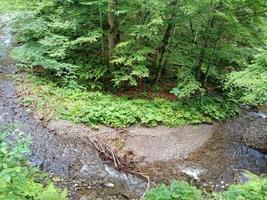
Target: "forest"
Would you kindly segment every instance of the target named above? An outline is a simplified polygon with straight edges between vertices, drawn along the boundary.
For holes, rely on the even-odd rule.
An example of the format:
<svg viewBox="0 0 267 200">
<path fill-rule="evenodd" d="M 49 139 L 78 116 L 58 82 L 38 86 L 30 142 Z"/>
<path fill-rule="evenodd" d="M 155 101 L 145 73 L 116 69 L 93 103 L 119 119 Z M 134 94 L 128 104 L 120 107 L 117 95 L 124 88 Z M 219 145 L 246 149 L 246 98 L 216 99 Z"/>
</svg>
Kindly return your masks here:
<svg viewBox="0 0 267 200">
<path fill-rule="evenodd" d="M 254 1 L 246 0 L 213 0 L 139 0 L 131 1 L 109 0 L 86 1 L 74 0 L 58 1 L 43 1 L 41 5 L 22 21 L 25 25 L 19 31 L 19 47 L 12 52 L 15 59 L 20 62 L 20 66 L 53 80 L 62 86 L 82 90 L 98 90 L 115 93 L 160 96 L 185 101 L 203 96 L 217 96 L 223 98 L 228 98 L 241 104 L 248 104 L 253 105 L 263 103 L 267 99 L 266 68 L 266 12 L 267 2 L 259 0 Z"/>
<path fill-rule="evenodd" d="M 20 1 L 21 7 L 33 10 L 20 16 L 17 33 L 18 47 L 12 50 L 11 54 L 13 59 L 17 61 L 20 69 L 27 71 L 42 79 L 41 82 L 48 82 L 55 86 L 53 90 L 58 90 L 63 87 L 63 92 L 56 91 L 54 97 L 59 93 L 68 99 L 77 99 L 77 93 L 81 104 L 70 106 L 67 99 L 65 105 L 57 109 L 57 113 L 64 118 L 92 125 L 103 124 L 118 127 L 124 127 L 133 124 L 142 124 L 152 126 L 159 124 L 174 126 L 188 124 L 209 123 L 215 120 L 221 120 L 234 115 L 239 112 L 238 105 L 257 105 L 266 102 L 267 97 L 266 24 L 266 1 L 234 0 L 223 1 L 219 0 L 189 0 L 185 1 L 177 0 L 138 0 L 129 2 L 116 0 L 81 1 L 77 0 L 67 1 L 43 1 L 39 4 Z M 64 88 L 76 91 L 75 95 L 65 94 Z"/>
<path fill-rule="evenodd" d="M 67 173 L 76 167 L 81 171 L 91 168 L 79 161 L 70 161 L 70 157 L 83 158 L 82 152 L 78 152 L 78 146 L 82 145 L 87 148 L 87 139 L 77 134 L 70 137 L 73 142 L 79 141 L 74 150 L 63 136 L 72 130 L 57 132 L 62 127 L 50 128 L 50 121 L 61 120 L 72 124 L 67 127 L 77 127 L 77 133 L 88 129 L 78 125 L 89 127 L 91 132 L 100 131 L 96 140 L 88 139 L 96 149 L 106 168 L 106 159 L 115 170 L 126 172 L 147 180 L 147 186 L 142 195 L 136 195 L 142 200 L 225 200 L 254 199 L 265 200 L 267 195 L 266 184 L 266 139 L 267 72 L 267 1 L 262 0 L 74 0 L 0 0 L 0 152 L 0 199 L 33 199 L 39 200 L 76 199 L 76 182 L 69 182 L 57 177 L 57 172 Z M 125 149 L 131 136 L 126 135 L 137 130 L 141 133 L 151 131 L 145 145 L 154 145 L 153 131 L 163 137 L 166 131 L 167 140 L 172 140 L 172 134 L 167 131 L 175 130 L 181 141 L 187 136 L 180 136 L 178 132 L 189 134 L 191 143 L 187 146 L 197 146 L 195 150 L 201 156 L 207 153 L 207 160 L 214 159 L 208 152 L 223 152 L 222 159 L 229 160 L 225 152 L 235 155 L 240 143 L 248 149 L 245 155 L 252 155 L 255 169 L 260 169 L 255 175 L 249 172 L 253 168 L 246 169 L 249 181 L 244 184 L 237 182 L 231 182 L 221 190 L 199 186 L 198 179 L 187 181 L 163 176 L 163 184 L 152 184 L 154 180 L 141 169 L 148 164 L 134 160 L 136 151 Z M 32 128 L 35 117 L 42 125 L 41 131 L 45 130 L 54 136 L 42 136 L 31 133 L 32 140 L 23 136 L 25 129 L 15 136 L 20 128 L 14 128 L 17 121 Z M 102 188 L 109 189 L 117 186 L 112 183 L 101 182 L 96 188 L 90 186 L 90 190 L 96 190 L 106 200 L 114 194 L 106 194 Z M 64 157 L 70 164 L 64 168 L 65 160 L 59 170 L 50 174 L 50 156 L 53 161 Z M 32 163 L 34 150 L 41 155 L 43 149 L 47 155 L 41 164 Z M 102 132 L 103 127 L 120 135 L 111 139 Z M 216 140 L 207 151 L 200 148 L 214 138 L 215 134 Z M 115 194 L 114 199 L 134 199 L 124 194 Z M 64 147 L 50 145 L 51 141 L 66 142 Z M 49 151 L 54 147 L 63 156 L 59 158 Z M 21 105 L 32 116 L 26 117 L 17 104 Z M 217 128 L 207 140 L 205 137 L 213 127 Z M 250 115 L 243 117 L 243 111 L 255 113 Z M 18 136 L 17 147 L 11 139 Z M 6 126 L 5 121 L 12 122 L 12 131 L 10 124 Z M 10 80 L 6 77 L 11 77 L 13 85 L 8 85 Z M 194 144 L 201 140 L 199 147 Z M 9 121 L 6 112 L 13 120 Z M 204 135 L 196 136 L 198 131 Z M 239 142 L 239 138 L 238 131 L 242 137 Z M 160 142 L 166 142 L 164 137 Z M 266 110 L 260 111 L 261 106 Z M 224 136 L 217 136 L 218 132 Z M 250 130 L 252 135 L 247 136 Z M 217 145 L 222 140 L 222 145 Z"/>
</svg>

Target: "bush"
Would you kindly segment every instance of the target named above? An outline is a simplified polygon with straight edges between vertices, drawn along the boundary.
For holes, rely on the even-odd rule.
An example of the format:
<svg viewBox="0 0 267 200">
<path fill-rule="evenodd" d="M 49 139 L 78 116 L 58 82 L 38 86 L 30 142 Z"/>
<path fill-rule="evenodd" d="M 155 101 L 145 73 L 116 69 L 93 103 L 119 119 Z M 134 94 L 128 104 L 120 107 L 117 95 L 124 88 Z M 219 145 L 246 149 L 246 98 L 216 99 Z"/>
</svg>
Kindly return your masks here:
<svg viewBox="0 0 267 200">
<path fill-rule="evenodd" d="M 146 194 L 144 200 L 198 200 L 202 199 L 213 200 L 266 200 L 267 194 L 267 178 L 261 178 L 255 175 L 249 173 L 250 180 L 244 184 L 232 185 L 227 191 L 218 193 L 208 193 L 188 184 L 183 181 L 174 181 L 170 187 L 163 184 L 155 188 L 150 189 Z"/>
<path fill-rule="evenodd" d="M 76 123 L 83 123 L 90 126 L 101 124 L 114 127 L 126 127 L 135 124 L 139 124 L 149 126 L 155 126 L 162 124 L 170 127 L 191 124 L 210 123 L 214 120 L 221 120 L 233 115 L 237 111 L 235 105 L 218 97 L 206 96 L 185 102 L 181 101 L 171 101 L 164 99 L 156 98 L 152 100 L 142 99 L 133 99 L 126 97 L 117 97 L 113 95 L 105 94 L 98 92 L 79 91 L 71 89 L 61 88 L 50 82 L 45 82 L 45 80 L 34 77 L 32 77 L 33 84 L 30 83 L 24 87 L 29 90 L 29 93 L 34 95 L 25 97 L 24 101 L 29 105 L 29 99 L 37 103 L 37 109 L 42 110 L 47 109 L 42 105 L 50 104 L 50 106 L 57 105 L 54 109 L 56 117 L 59 118 L 72 121 Z"/>
<path fill-rule="evenodd" d="M 265 178 L 260 178 L 254 175 L 250 175 L 250 177 L 251 181 L 243 185 L 234 185 L 229 188 L 226 192 L 222 193 L 223 199 L 226 200 L 266 200 L 267 198 L 267 179 Z"/>
<path fill-rule="evenodd" d="M 145 196 L 145 200 L 198 200 L 203 199 L 201 192 L 195 187 L 190 185 L 187 183 L 183 181 L 174 181 L 170 187 L 167 187 L 167 186 L 163 184 L 160 186 L 156 188 L 150 190 Z"/>
<path fill-rule="evenodd" d="M 260 51 L 253 61 L 253 63 L 243 70 L 238 72 L 233 72 L 229 74 L 225 87 L 227 89 L 231 92 L 228 93 L 232 96 L 232 98 L 237 100 L 243 104 L 253 105 L 264 104 L 267 100 L 267 49 Z"/>
<path fill-rule="evenodd" d="M 29 165 L 27 157 L 29 152 L 28 145 L 27 141 L 20 139 L 14 145 L 13 141 L 11 147 L 4 141 L 6 138 L 6 134 L 1 132 L 0 135 L 0 200 L 20 200 L 24 199 L 41 200 L 63 200 L 67 199 L 67 192 L 56 188 L 55 188 L 51 182 L 43 186 L 42 182 L 47 182 L 44 176 L 35 168 Z"/>
</svg>

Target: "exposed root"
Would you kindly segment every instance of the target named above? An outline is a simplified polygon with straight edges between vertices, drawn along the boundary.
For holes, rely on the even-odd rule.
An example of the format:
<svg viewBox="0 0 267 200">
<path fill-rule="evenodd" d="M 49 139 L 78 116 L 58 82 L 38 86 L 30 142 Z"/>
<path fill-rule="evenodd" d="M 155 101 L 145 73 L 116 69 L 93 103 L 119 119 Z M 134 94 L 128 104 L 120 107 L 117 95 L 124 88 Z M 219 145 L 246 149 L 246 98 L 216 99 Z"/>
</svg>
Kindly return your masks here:
<svg viewBox="0 0 267 200">
<path fill-rule="evenodd" d="M 134 171 L 130 171 L 130 173 L 139 175 L 140 176 L 146 179 L 147 181 L 147 185 L 146 189 L 144 193 L 141 197 L 141 199 L 145 199 L 144 198 L 146 194 L 150 188 L 150 180 L 149 176 L 147 176 L 139 172 Z"/>
</svg>

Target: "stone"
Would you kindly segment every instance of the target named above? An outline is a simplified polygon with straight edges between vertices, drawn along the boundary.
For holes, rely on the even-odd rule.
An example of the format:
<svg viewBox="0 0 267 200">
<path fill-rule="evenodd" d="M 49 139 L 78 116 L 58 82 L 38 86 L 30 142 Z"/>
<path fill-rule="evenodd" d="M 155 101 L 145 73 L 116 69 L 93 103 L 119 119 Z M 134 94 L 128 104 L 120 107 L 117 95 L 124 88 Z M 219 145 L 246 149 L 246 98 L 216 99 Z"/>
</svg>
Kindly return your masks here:
<svg viewBox="0 0 267 200">
<path fill-rule="evenodd" d="M 247 129 L 243 137 L 243 139 L 245 143 L 247 146 L 259 151 L 264 152 L 262 153 L 267 153 L 267 120 L 262 118 L 259 118 L 251 123 L 249 127 Z"/>
<path fill-rule="evenodd" d="M 116 186 L 112 183 L 104 183 L 105 186 L 109 188 L 114 188 Z"/>
</svg>

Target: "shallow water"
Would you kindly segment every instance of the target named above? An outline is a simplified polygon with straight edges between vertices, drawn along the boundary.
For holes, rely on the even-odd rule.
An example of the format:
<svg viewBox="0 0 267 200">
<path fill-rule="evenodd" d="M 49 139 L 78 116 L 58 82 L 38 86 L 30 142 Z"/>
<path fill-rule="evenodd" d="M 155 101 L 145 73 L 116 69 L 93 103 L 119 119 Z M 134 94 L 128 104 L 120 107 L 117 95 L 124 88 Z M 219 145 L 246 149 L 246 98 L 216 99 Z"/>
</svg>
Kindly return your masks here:
<svg viewBox="0 0 267 200">
<path fill-rule="evenodd" d="M 221 190 L 231 183 L 243 182 L 247 180 L 244 170 L 246 170 L 258 175 L 267 174 L 267 154 L 261 152 L 257 150 L 248 147 L 243 140 L 244 136 L 249 131 L 257 131 L 267 135 L 267 119 L 262 117 L 258 112 L 244 112 L 239 116 L 222 124 L 218 130 L 209 141 L 185 160 L 186 167 L 190 167 L 195 166 L 195 169 L 203 171 L 198 173 L 197 177 L 200 184 L 212 188 L 212 190 Z M 192 171 L 188 174 L 197 172 Z"/>
</svg>

